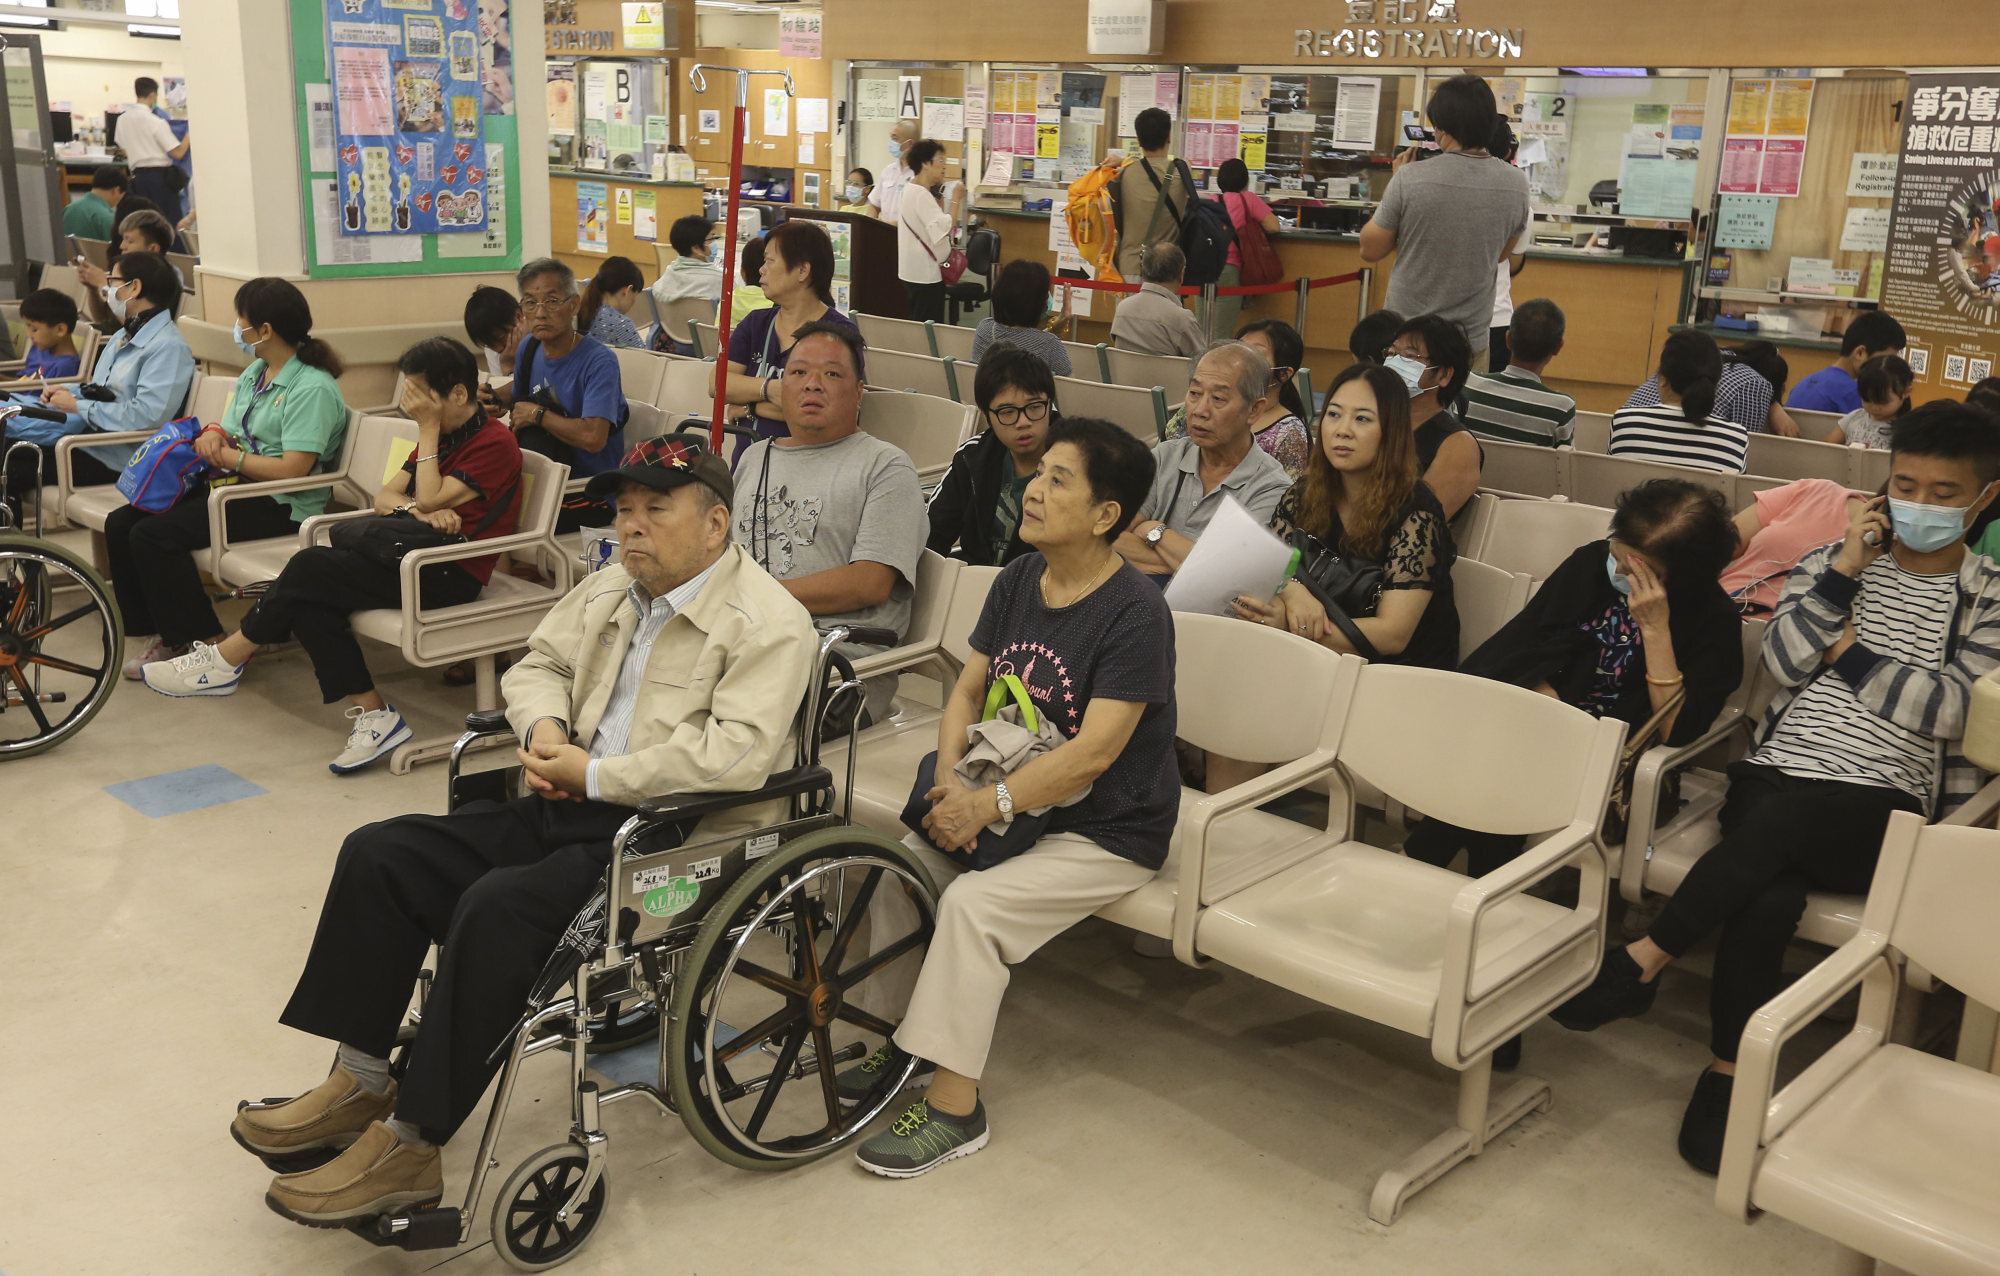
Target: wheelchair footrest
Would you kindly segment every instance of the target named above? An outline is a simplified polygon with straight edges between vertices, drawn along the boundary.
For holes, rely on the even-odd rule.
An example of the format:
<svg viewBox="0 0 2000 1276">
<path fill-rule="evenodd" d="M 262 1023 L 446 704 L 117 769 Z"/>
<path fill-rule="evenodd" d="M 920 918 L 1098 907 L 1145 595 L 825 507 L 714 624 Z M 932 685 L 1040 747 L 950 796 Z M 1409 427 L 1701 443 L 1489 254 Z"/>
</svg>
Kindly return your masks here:
<svg viewBox="0 0 2000 1276">
<path fill-rule="evenodd" d="M 433 1207 L 394 1212 L 356 1221 L 349 1229 L 379 1247 L 393 1246 L 412 1251 L 451 1248 L 458 1246 L 462 1231 L 463 1213 L 455 1207 Z"/>
</svg>

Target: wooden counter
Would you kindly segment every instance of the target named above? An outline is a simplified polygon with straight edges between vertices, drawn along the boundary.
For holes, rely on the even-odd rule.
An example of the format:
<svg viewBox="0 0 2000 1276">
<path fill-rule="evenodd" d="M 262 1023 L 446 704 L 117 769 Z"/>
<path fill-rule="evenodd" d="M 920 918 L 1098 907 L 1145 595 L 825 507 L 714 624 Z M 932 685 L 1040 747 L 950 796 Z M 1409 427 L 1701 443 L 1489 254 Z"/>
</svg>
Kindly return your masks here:
<svg viewBox="0 0 2000 1276">
<path fill-rule="evenodd" d="M 1532 249 L 1525 269 L 1512 281 L 1515 301 L 1547 297 L 1564 309 L 1568 326 L 1564 350 L 1549 367 L 1549 384 L 1572 395 L 1583 410 L 1614 411 L 1655 368 L 1660 347 L 1681 314 L 1688 263 L 1672 259 L 1638 259 L 1606 254 Z M 1364 305 L 1359 283 L 1338 284 L 1311 292 L 1304 331 L 1314 386 L 1322 388 L 1352 360 L 1345 343 L 1356 318 L 1382 306 L 1394 258 L 1375 267 Z M 1317 278 L 1362 270 L 1357 236 L 1315 231 L 1282 231 L 1271 238 L 1288 278 Z M 1001 235 L 1003 260 L 1027 256 L 1054 268 L 1054 251 L 1048 247 L 1048 212 L 976 209 Z M 1242 321 L 1265 318 L 1295 321 L 1296 297 L 1288 293 L 1245 299 Z M 1093 298 L 1093 318 L 1079 322 L 1079 341 L 1108 341 L 1109 310 L 1103 294 Z"/>
<path fill-rule="evenodd" d="M 1802 337 L 1756 333 L 1702 324 L 1698 325 L 1675 325 L 1671 331 L 1692 330 L 1708 335 L 1724 348 L 1734 348 L 1760 341 L 1768 342 L 1778 347 L 1788 366 L 1787 392 L 1804 378 L 1837 362 L 1840 356 L 1840 338 Z M 1919 385 L 1913 398 L 1919 402 L 1938 397 L 1952 397 L 1947 389 Z"/>
<path fill-rule="evenodd" d="M 657 242 L 665 247 L 669 231 L 676 218 L 703 212 L 703 187 L 698 183 L 653 182 L 632 176 L 562 170 L 550 172 L 550 235 L 552 254 L 575 270 L 580 284 L 592 277 L 607 255 L 625 256 L 637 264 L 649 284 L 659 276 L 654 242 L 635 238 L 632 225 L 616 220 L 617 192 L 621 189 L 654 191 L 657 202 Z M 606 215 L 611 217 L 608 254 L 577 251 L 576 189 L 579 181 L 604 183 L 610 192 Z"/>
</svg>

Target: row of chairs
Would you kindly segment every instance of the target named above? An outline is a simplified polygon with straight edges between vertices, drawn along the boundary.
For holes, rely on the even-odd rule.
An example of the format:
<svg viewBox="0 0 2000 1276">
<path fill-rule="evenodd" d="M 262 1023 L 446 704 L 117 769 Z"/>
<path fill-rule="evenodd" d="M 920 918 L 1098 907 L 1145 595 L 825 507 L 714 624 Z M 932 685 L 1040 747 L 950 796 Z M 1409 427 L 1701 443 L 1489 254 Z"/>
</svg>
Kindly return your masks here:
<svg viewBox="0 0 2000 1276">
<path fill-rule="evenodd" d="M 1888 480 L 1889 452 L 1838 447 L 1824 444 L 1807 445 L 1835 454 L 1840 466 L 1820 466 L 1821 473 L 1757 468 L 1740 475 L 1573 448 L 1551 448 L 1482 438 L 1482 486 L 1488 490 L 1522 496 L 1562 499 L 1600 505 L 1614 502 L 1618 494 L 1650 478 L 1669 477 L 1698 483 L 1722 492 L 1733 508 L 1744 508 L 1752 503 L 1757 492 L 1806 478 L 1829 479 L 1857 492 L 1874 493 Z M 1773 442 L 1798 446 L 1800 441 L 1758 435 Z M 1764 461 L 1800 458 L 1765 456 Z"/>
<path fill-rule="evenodd" d="M 1840 417 L 1836 414 L 1807 410 L 1791 410 L 1791 414 L 1801 427 L 1803 436 L 1794 440 L 1770 433 L 1751 433 L 1746 454 L 1746 473 L 1777 477 L 1781 483 L 1803 478 L 1822 478 L 1837 481 L 1855 491 L 1875 492 L 1888 477 L 1888 452 L 1823 442 Z M 1578 412 L 1571 449 L 1580 454 L 1607 454 L 1609 449 L 1611 414 L 1594 412 Z"/>
<path fill-rule="evenodd" d="M 1089 344 L 1064 341 L 1071 358 L 1073 377 L 1083 380 L 1144 388 L 1159 386 L 1173 403 L 1184 399 L 1195 361 L 1184 357 L 1157 355 L 1116 349 L 1104 343 Z M 911 321 L 858 313 L 853 316 L 868 344 L 871 363 L 882 350 L 934 359 L 954 359 L 961 364 L 972 362 L 973 329 L 956 325 Z"/>
</svg>

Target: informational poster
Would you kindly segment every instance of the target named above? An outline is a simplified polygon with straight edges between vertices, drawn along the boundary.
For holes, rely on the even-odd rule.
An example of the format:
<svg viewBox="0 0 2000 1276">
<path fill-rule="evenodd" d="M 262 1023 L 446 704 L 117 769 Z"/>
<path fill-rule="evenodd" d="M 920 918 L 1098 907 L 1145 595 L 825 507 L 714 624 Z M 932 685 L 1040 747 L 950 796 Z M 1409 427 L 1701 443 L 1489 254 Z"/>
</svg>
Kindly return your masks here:
<svg viewBox="0 0 2000 1276">
<path fill-rule="evenodd" d="M 1770 108 L 1766 132 L 1768 136 L 1804 138 L 1808 135 L 1814 81 L 1809 78 L 1776 78 L 1771 81 Z"/>
<path fill-rule="evenodd" d="M 483 229 L 488 218 L 483 165 L 472 161 L 483 154 L 483 124 L 478 22 L 469 6 L 445 4 L 433 11 L 428 1 L 417 12 L 412 0 L 346 0 L 326 7 L 335 109 L 336 155 L 342 234 L 419 234 Z"/>
<path fill-rule="evenodd" d="M 787 136 L 790 131 L 790 96 L 783 87 L 763 89 L 762 132 L 765 137 Z"/>
<path fill-rule="evenodd" d="M 619 225 L 632 225 L 632 189 L 627 187 L 618 187 L 614 193 L 615 219 Z"/>
<path fill-rule="evenodd" d="M 988 90 L 986 85 L 967 85 L 964 91 L 964 126 L 968 129 L 985 129 L 988 124 Z"/>
<path fill-rule="evenodd" d="M 1779 77 L 1738 80 L 1731 84 L 1727 129 L 1718 184 L 1719 192 L 1797 197 L 1801 189 L 1814 87 L 1812 79 Z"/>
<path fill-rule="evenodd" d="M 320 265 L 358 265 L 417 262 L 422 260 L 422 241 L 414 236 L 349 236 L 342 233 L 343 212 L 335 181 L 330 179 L 312 181 L 316 257 Z M 473 236 L 446 236 L 440 240 L 440 245 L 461 239 L 477 239 Z"/>
<path fill-rule="evenodd" d="M 1058 159 L 1060 155 L 1061 126 L 1059 121 L 1053 122 L 1043 122 L 1038 119 L 1035 128 L 1035 156 L 1039 158 Z"/>
<path fill-rule="evenodd" d="M 1848 197 L 1873 198 L 1893 198 L 1898 157 L 1894 154 L 1857 153 L 1852 157 L 1846 193 Z"/>
<path fill-rule="evenodd" d="M 1560 202 L 1567 193 L 1570 137 L 1568 120 L 1563 118 L 1544 118 L 1541 99 L 1549 95 L 1530 94 L 1527 101 L 1527 117 L 1517 126 L 1520 149 L 1517 162 L 1528 174 L 1531 198 L 1546 202 Z"/>
<path fill-rule="evenodd" d="M 1267 135 L 1264 131 L 1251 132 L 1246 131 L 1239 134 L 1239 156 L 1248 169 L 1254 172 L 1262 171 L 1266 161 Z"/>
<path fill-rule="evenodd" d="M 1239 102 L 1240 113 L 1246 116 L 1255 115 L 1260 116 L 1268 114 L 1271 79 L 1270 75 L 1254 74 L 1243 76 Z"/>
<path fill-rule="evenodd" d="M 2000 263 L 1986 250 L 1990 237 L 2000 234 L 2000 73 L 1972 71 L 1910 76 L 1881 301 L 1904 325 L 1912 338 L 1906 355 L 1920 382 L 1959 394 L 1990 372 L 2000 353 Z"/>
<path fill-rule="evenodd" d="M 1723 195 L 1718 201 L 1714 243 L 1717 248 L 1767 251 L 1772 247 L 1777 207 L 1777 198 L 1752 195 Z"/>
<path fill-rule="evenodd" d="M 1669 108 L 1668 119 L 1670 143 L 1698 143 L 1702 140 L 1705 128 L 1706 110 L 1705 104 L 1674 104 Z"/>
<path fill-rule="evenodd" d="M 515 113 L 515 92 L 511 51 L 511 0 L 482 0 L 476 5 L 479 35 L 479 55 L 482 75 L 483 103 L 483 114 L 510 116 Z M 489 196 L 489 207 L 494 203 Z"/>
<path fill-rule="evenodd" d="M 1685 220 L 1692 218 L 1700 149 L 1700 124 L 1693 125 L 1693 140 L 1674 136 L 1673 107 L 1665 103 L 1634 103 L 1620 174 L 1620 214 L 1628 217 Z"/>
<path fill-rule="evenodd" d="M 1211 158 L 1210 149 L 1212 122 L 1205 120 L 1189 120 L 1183 123 L 1182 156 L 1192 169 L 1205 169 L 1214 167 L 1216 162 Z M 1194 99 L 1191 92 L 1190 99 L 1191 107 Z"/>
<path fill-rule="evenodd" d="M 1718 191 L 1724 194 L 1757 194 L 1763 159 L 1764 138 L 1735 138 L 1725 138 L 1718 178 Z"/>
<path fill-rule="evenodd" d="M 607 128 L 607 143 L 610 154 L 637 154 L 643 149 L 643 134 L 641 122 L 633 104 L 629 102 L 611 103 Z"/>
<path fill-rule="evenodd" d="M 1165 111 L 1170 117 L 1178 119 L 1180 115 L 1180 79 L 1178 73 L 1156 74 L 1153 105 Z"/>
<path fill-rule="evenodd" d="M 1804 138 L 1765 138 L 1763 160 L 1758 187 L 1759 194 L 1793 198 L 1801 193 L 1806 145 Z"/>
<path fill-rule="evenodd" d="M 822 134 L 829 132 L 829 100 L 825 98 L 802 98 L 797 100 L 797 131 L 801 134 Z"/>
<path fill-rule="evenodd" d="M 1117 137 L 1134 136 L 1136 116 L 1143 110 L 1152 108 L 1155 104 L 1156 76 L 1149 74 L 1124 74 L 1120 76 Z"/>
<path fill-rule="evenodd" d="M 620 5 L 623 43 L 630 50 L 663 50 L 667 48 L 665 6 L 660 0 L 626 0 Z"/>
<path fill-rule="evenodd" d="M 1744 79 L 1734 81 L 1731 86 L 1729 100 L 1728 136 L 1764 136 L 1769 119 L 1771 84 L 1770 79 Z"/>
<path fill-rule="evenodd" d="M 581 118 L 585 121 L 603 121 L 607 118 L 608 74 L 601 68 L 586 68 L 583 74 L 583 84 Z"/>
<path fill-rule="evenodd" d="M 335 147 L 335 129 L 331 86 L 323 84 L 308 84 L 303 86 L 308 115 L 309 163 L 312 172 L 332 172 L 336 170 Z"/>
<path fill-rule="evenodd" d="M 1841 251 L 1878 253 L 1887 251 L 1891 217 L 1891 209 L 1849 207 L 1846 211 L 1839 247 Z"/>
<path fill-rule="evenodd" d="M 1488 77 L 1487 82 L 1494 94 L 1498 113 L 1512 121 L 1518 121 L 1523 118 L 1525 108 L 1526 82 L 1522 79 L 1514 77 Z"/>
<path fill-rule="evenodd" d="M 483 234 L 452 234 L 440 236 L 437 242 L 439 256 L 449 258 L 476 257 L 505 257 L 508 251 L 506 210 L 507 206 L 506 151 L 504 146 L 488 141 L 484 148 L 489 217 Z"/>
<path fill-rule="evenodd" d="M 856 119 L 860 122 L 892 122 L 897 119 L 897 81 L 885 78 L 865 78 L 856 81 Z"/>
<path fill-rule="evenodd" d="M 1195 74 L 1188 77 L 1187 116 L 1189 120 L 1212 120 L 1215 87 L 1213 75 Z"/>
<path fill-rule="evenodd" d="M 1343 77 L 1338 81 L 1334 127 L 1334 142 L 1338 146 L 1372 151 L 1376 141 L 1381 83 L 1378 77 Z"/>
<path fill-rule="evenodd" d="M 964 110 L 961 98 L 926 97 L 923 102 L 921 122 L 922 137 L 945 142 L 962 142 L 964 137 Z"/>
<path fill-rule="evenodd" d="M 1062 73 L 1054 71 L 1035 72 L 1035 96 L 1034 107 L 1038 112 L 1048 110 L 1060 111 L 1062 104 Z"/>
<path fill-rule="evenodd" d="M 548 62 L 547 67 L 547 122 L 550 135 L 558 137 L 574 136 L 577 129 L 577 101 L 576 68 L 574 63 Z"/>
<path fill-rule="evenodd" d="M 1005 187 L 1013 184 L 1013 156 L 996 151 L 990 155 L 986 169 L 980 180 L 980 185 L 991 188 Z"/>
<path fill-rule="evenodd" d="M 669 118 L 661 115 L 649 115 L 644 117 L 643 132 L 643 140 L 646 145 L 663 147 L 670 144 Z"/>
<path fill-rule="evenodd" d="M 816 10 L 781 13 L 779 27 L 779 52 L 781 56 L 808 59 L 822 58 L 822 13 Z"/>
<path fill-rule="evenodd" d="M 609 254 L 609 227 L 612 214 L 608 185 L 596 182 L 578 182 L 576 187 L 577 195 L 577 249 L 581 252 Z"/>
</svg>

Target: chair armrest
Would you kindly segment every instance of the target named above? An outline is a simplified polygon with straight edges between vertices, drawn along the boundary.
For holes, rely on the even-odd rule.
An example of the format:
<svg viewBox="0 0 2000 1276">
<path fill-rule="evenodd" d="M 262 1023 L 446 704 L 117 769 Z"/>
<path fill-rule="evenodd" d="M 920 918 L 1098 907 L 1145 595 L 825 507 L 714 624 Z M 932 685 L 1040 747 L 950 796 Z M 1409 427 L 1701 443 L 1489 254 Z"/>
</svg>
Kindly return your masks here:
<svg viewBox="0 0 2000 1276">
<path fill-rule="evenodd" d="M 1987 781 L 1977 794 L 1940 823 L 1946 825 L 1981 827 L 1993 827 L 1995 814 L 2000 812 L 2000 776 L 1995 776 Z"/>
<path fill-rule="evenodd" d="M 1190 810 L 1184 806 L 1173 836 L 1182 840 L 1171 934 L 1177 958 L 1190 966 L 1198 964 L 1194 933 L 1200 912 L 1205 905 L 1205 868 L 1209 840 L 1214 822 L 1225 815 L 1253 807 L 1298 789 L 1336 770 L 1334 750 L 1320 749 L 1196 802 Z"/>
<path fill-rule="evenodd" d="M 1632 797 L 1625 839 L 1620 849 L 1619 872 L 1619 892 L 1629 902 L 1637 903 L 1642 899 L 1648 851 L 1657 831 L 1658 795 L 1667 775 L 1734 734 L 1748 729 L 1752 721 L 1750 715 L 1739 712 L 1718 723 L 1692 741 L 1680 746 L 1656 745 L 1643 753 L 1634 768 Z"/>
<path fill-rule="evenodd" d="M 82 384 L 85 378 L 80 374 L 56 378 L 10 378 L 0 382 L 0 393 L 6 393 L 25 390 L 38 390 L 47 386 L 54 386 Z M 21 365 L 18 361 L 14 364 L 0 365 L 0 372 L 18 371 Z"/>
<path fill-rule="evenodd" d="M 55 457 L 58 481 L 58 512 L 66 508 L 67 499 L 74 491 L 72 456 L 78 447 L 145 441 L 151 437 L 152 431 L 101 432 L 87 430 L 60 438 L 55 445 Z"/>
<path fill-rule="evenodd" d="M 1893 991 L 1894 973 L 1885 935 L 1865 929 L 1760 1009 L 1746 1027 L 1741 1043 L 1716 1192 L 1717 1205 L 1723 1212 L 1746 1222 L 1750 1216 L 1750 1189 L 1761 1150 L 1889 1037 L 1886 1024 L 1867 1024 L 1868 1014 L 1860 1015 L 1851 1031 L 1774 1097 L 1773 1092 L 1780 1052 L 1785 1043 L 1861 982 L 1872 977 Z"/>
<path fill-rule="evenodd" d="M 1448 916 L 1432 1045 L 1434 1058 L 1449 1067 L 1463 1068 L 1462 1031 L 1468 1008 L 1500 992 L 1581 935 L 1597 932 L 1601 940 L 1608 893 L 1603 852 L 1599 849 L 1596 828 L 1574 822 L 1552 834 L 1493 872 L 1465 884 L 1455 895 Z M 1473 987 L 1478 929 L 1485 912 L 1580 858 L 1583 874 L 1577 906 L 1548 943 L 1529 949 L 1525 944 L 1496 969 L 1485 973 L 1483 987 Z M 1587 856 L 1599 852 L 1594 874 Z"/>
<path fill-rule="evenodd" d="M 210 532 L 210 542 L 216 562 L 233 546 L 227 532 L 226 507 L 228 503 L 253 497 L 312 490 L 337 485 L 341 478 L 340 474 L 318 474 L 289 479 L 230 484 L 211 489 L 207 508 Z"/>
<path fill-rule="evenodd" d="M 300 525 L 299 540 L 301 548 L 327 544 L 332 523 L 370 516 L 377 512 L 372 509 L 345 511 L 332 514 L 323 514 L 310 517 Z"/>
<path fill-rule="evenodd" d="M 757 790 L 730 792 L 700 792 L 651 798 L 639 803 L 638 810 L 644 816 L 678 822 L 698 820 L 709 815 L 747 805 L 808 794 L 832 791 L 833 781 L 830 770 L 823 765 L 810 765 L 771 774 L 764 785 Z"/>
</svg>

